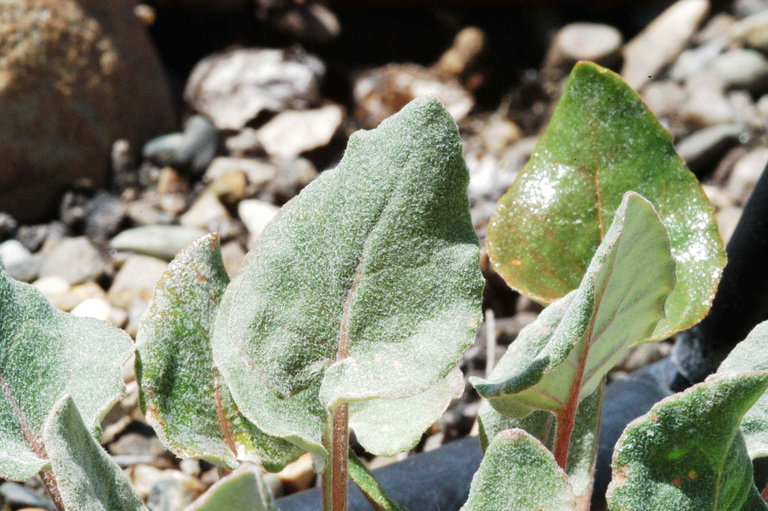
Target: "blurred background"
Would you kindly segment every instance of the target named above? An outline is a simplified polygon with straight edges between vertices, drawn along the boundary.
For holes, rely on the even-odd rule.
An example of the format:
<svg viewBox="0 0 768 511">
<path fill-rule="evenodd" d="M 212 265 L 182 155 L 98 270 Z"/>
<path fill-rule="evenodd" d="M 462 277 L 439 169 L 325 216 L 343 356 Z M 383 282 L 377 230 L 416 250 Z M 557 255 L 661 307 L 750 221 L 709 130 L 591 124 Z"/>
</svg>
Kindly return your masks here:
<svg viewBox="0 0 768 511">
<path fill-rule="evenodd" d="M 12 277 L 32 283 L 59 309 L 108 321 L 134 334 L 157 280 L 178 250 L 207 231 L 220 232 L 227 271 L 235 274 L 249 246 L 280 207 L 321 172 L 336 165 L 353 130 L 372 128 L 416 96 L 436 95 L 459 124 L 471 178 L 469 190 L 473 219 L 482 243 L 495 204 L 530 155 L 573 63 L 584 58 L 621 72 L 675 138 L 678 151 L 699 178 L 716 209 L 721 232 L 728 239 L 768 158 L 768 0 L 609 0 L 573 1 L 559 0 L 146 0 L 0 0 L 0 256 Z M 164 449 L 138 410 L 132 365 L 125 368 L 130 394 L 106 417 L 104 443 L 154 511 L 181 509 L 220 477 L 219 470 L 203 462 L 176 459 Z M 540 306 L 509 290 L 486 265 L 486 310 L 493 312 L 461 364 L 466 375 L 483 375 L 520 331 L 535 318 Z M 479 400 L 470 388 L 427 433 L 416 451 L 427 451 L 472 433 Z M 310 459 L 303 458 L 268 480 L 278 496 L 314 485 Z M 5 481 L 0 488 L 13 509 L 48 506 L 34 480 L 23 486 Z M 615 379 L 669 354 L 669 342 L 637 347 L 610 377 Z M 372 458 L 371 467 L 387 465 L 396 459 Z M 489 337 L 497 343 L 495 356 L 485 348 Z"/>
</svg>

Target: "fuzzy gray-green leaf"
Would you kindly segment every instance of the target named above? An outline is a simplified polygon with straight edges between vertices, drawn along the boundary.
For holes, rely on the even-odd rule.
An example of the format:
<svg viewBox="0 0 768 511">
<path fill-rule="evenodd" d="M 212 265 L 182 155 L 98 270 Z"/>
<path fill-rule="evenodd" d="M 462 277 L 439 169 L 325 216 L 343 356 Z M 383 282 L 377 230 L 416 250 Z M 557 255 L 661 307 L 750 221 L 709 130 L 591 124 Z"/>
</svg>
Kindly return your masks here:
<svg viewBox="0 0 768 511">
<path fill-rule="evenodd" d="M 279 511 L 268 487 L 264 481 L 261 471 L 254 467 L 242 467 L 216 483 L 184 511 Z"/>
<path fill-rule="evenodd" d="M 512 417 L 523 417 L 535 409 L 549 410 L 557 415 L 570 408 L 574 399 L 581 401 L 596 390 L 611 367 L 617 363 L 631 347 L 651 338 L 658 323 L 664 320 L 664 304 L 675 283 L 675 263 L 671 255 L 667 232 L 650 203 L 640 196 L 631 192 L 626 194 L 579 287 L 544 310 L 536 321 L 524 329 L 502 358 L 487 380 L 476 378 L 470 380 L 481 395 L 489 399 L 492 405 L 503 414 Z M 575 385 L 578 394 L 570 392 Z"/>
<path fill-rule="evenodd" d="M 482 277 L 478 268 L 479 248 L 469 214 L 466 190 L 468 178 L 456 125 L 439 102 L 424 98 L 414 101 L 373 131 L 355 133 L 339 166 L 323 173 L 282 210 L 260 237 L 240 272 L 225 293 L 214 331 L 214 357 L 243 413 L 265 431 L 288 438 L 288 433 L 304 447 L 318 451 L 325 411 L 293 413 L 260 403 L 267 393 L 288 400 L 316 384 L 321 386 L 316 397 L 324 408 L 344 402 L 378 398 L 393 399 L 411 396 L 427 390 L 449 373 L 473 339 L 481 317 Z M 269 417 L 271 408 L 279 414 Z"/>
<path fill-rule="evenodd" d="M 491 443 L 479 468 L 472 480 L 469 497 L 461 511 L 572 511 L 576 509 L 576 501 L 566 475 L 557 464 L 552 455 L 541 442 L 521 429 L 511 429 L 500 432 Z"/>
<path fill-rule="evenodd" d="M 768 372 L 718 373 L 681 393 L 669 397 L 656 404 L 648 413 L 631 423 L 625 430 L 617 444 L 613 459 L 613 477 L 607 497 L 610 511 L 766 511 L 768 507 L 762 500 L 753 481 L 753 467 L 738 427 L 742 417 L 768 387 Z"/>
<path fill-rule="evenodd" d="M 89 318 L 80 318 L 54 309 L 36 289 L 10 278 L 0 263 L 0 372 L 0 477 L 15 480 L 25 480 L 47 466 L 45 447 L 40 439 L 45 420 L 56 402 L 66 394 L 72 396 L 89 430 L 96 434 L 99 430 L 99 422 L 109 408 L 125 391 L 119 369 L 133 351 L 132 343 L 127 334 L 105 322 Z"/>
<path fill-rule="evenodd" d="M 763 322 L 753 329 L 744 341 L 740 342 L 731 352 L 718 369 L 718 373 L 752 370 L 768 371 L 768 322 Z M 768 456 L 768 395 L 764 394 L 747 412 L 741 422 L 741 430 L 744 437 L 749 454 L 752 459 Z"/>
<path fill-rule="evenodd" d="M 577 411 L 574 428 L 570 438 L 570 446 L 566 469 L 567 474 L 577 500 L 590 498 L 595 461 L 599 437 L 598 430 L 603 393 L 601 387 L 581 402 Z M 517 428 L 522 429 L 536 438 L 549 449 L 553 450 L 553 444 L 556 420 L 553 414 L 544 410 L 538 410 L 521 419 L 505 417 L 493 408 L 487 401 L 483 401 L 478 414 L 481 447 L 485 451 L 498 433 L 507 429 Z"/>
<path fill-rule="evenodd" d="M 67 510 L 78 511 L 148 511 L 143 503 L 133 490 L 128 480 L 119 467 L 101 447 L 88 430 L 74 402 L 69 396 L 65 396 L 55 406 L 44 427 L 43 438 L 46 448 L 51 460 L 51 468 L 56 484 Z"/>
<path fill-rule="evenodd" d="M 171 263 L 158 284 L 153 298 L 142 320 L 137 337 L 137 377 L 141 391 L 141 403 L 148 421 L 161 439 L 177 456 L 202 458 L 233 470 L 241 460 L 260 462 L 270 470 L 278 470 L 301 454 L 299 449 L 282 439 L 268 436 L 240 414 L 225 383 L 213 365 L 210 343 L 210 333 L 219 304 L 229 281 L 220 253 L 218 236 L 211 234 L 199 239 L 183 250 Z"/>
</svg>

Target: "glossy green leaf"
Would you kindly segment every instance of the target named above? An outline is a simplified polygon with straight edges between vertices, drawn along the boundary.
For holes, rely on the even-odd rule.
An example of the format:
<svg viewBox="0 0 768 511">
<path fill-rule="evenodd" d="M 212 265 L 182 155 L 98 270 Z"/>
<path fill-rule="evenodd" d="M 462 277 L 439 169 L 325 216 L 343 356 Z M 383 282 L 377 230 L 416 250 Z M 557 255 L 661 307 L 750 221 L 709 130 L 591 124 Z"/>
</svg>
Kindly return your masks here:
<svg viewBox="0 0 768 511">
<path fill-rule="evenodd" d="M 264 431 L 288 439 L 318 454 L 327 409 L 349 401 L 405 398 L 426 391 L 448 375 L 472 341 L 480 321 L 483 280 L 479 270 L 479 246 L 470 220 L 466 190 L 468 174 L 461 155 L 461 144 L 455 123 L 438 102 L 425 98 L 415 100 L 374 130 L 353 134 L 341 163 L 308 185 L 267 227 L 224 295 L 214 331 L 214 358 L 243 413 Z M 289 402 L 312 387 L 316 388 L 306 397 L 311 413 L 300 406 L 274 407 L 273 396 Z"/>
<path fill-rule="evenodd" d="M 425 430 L 440 418 L 452 400 L 459 398 L 463 393 L 465 384 L 461 371 L 456 367 L 445 378 L 426 390 L 416 395 L 397 399 L 375 399 L 351 402 L 349 425 L 355 431 L 357 440 L 371 453 L 382 456 L 389 456 L 412 449 L 421 439 Z"/>
<path fill-rule="evenodd" d="M 740 342 L 731 352 L 718 369 L 718 373 L 747 371 L 752 370 L 768 371 L 768 322 L 763 322 L 753 329 L 744 341 Z M 764 394 L 749 410 L 742 419 L 741 426 L 741 431 L 744 437 L 749 455 L 753 459 L 768 456 L 768 394 Z"/>
<path fill-rule="evenodd" d="M 531 158 L 499 203 L 488 232 L 489 253 L 494 266 L 510 286 L 542 302 L 552 302 L 578 286 L 587 267 L 608 228 L 625 192 L 634 191 L 644 196 L 653 204 L 669 233 L 673 256 L 677 266 L 675 288 L 666 303 L 667 319 L 658 325 L 653 337 L 660 338 L 698 322 L 708 311 L 725 261 L 725 254 L 711 207 L 697 180 L 674 150 L 672 137 L 658 122 L 639 97 L 614 73 L 591 63 L 579 63 L 574 67 L 558 105 Z"/>
<path fill-rule="evenodd" d="M 572 486 L 577 502 L 582 503 L 590 502 L 594 470 L 599 438 L 599 422 L 603 395 L 601 387 L 580 403 L 576 415 L 575 426 L 570 438 L 570 447 L 566 469 L 566 473 Z M 536 411 L 521 419 L 502 416 L 487 401 L 483 401 L 478 413 L 481 447 L 485 451 L 498 433 L 504 430 L 515 428 L 522 429 L 539 440 L 551 451 L 553 446 L 556 419 L 552 413 L 542 410 Z"/>
<path fill-rule="evenodd" d="M 768 387 L 768 372 L 753 372 L 715 374 L 704 382 L 659 402 L 645 415 L 632 422 L 625 430 L 617 444 L 613 460 L 613 477 L 606 496 L 611 511 L 756 511 L 768 509 L 754 485 L 752 464 L 738 427 L 743 416 Z"/>
<path fill-rule="evenodd" d="M 254 467 L 243 466 L 215 484 L 184 511 L 279 511 L 272 495 L 263 478 L 261 471 Z"/>
<path fill-rule="evenodd" d="M 637 194 L 628 193 L 618 210 L 578 289 L 546 308 L 535 322 L 524 329 L 499 362 L 487 381 L 476 377 L 470 380 L 482 396 L 486 397 L 497 410 L 506 416 L 523 417 L 538 409 L 551 411 L 558 417 L 574 413 L 578 403 L 597 390 L 610 368 L 620 361 L 631 347 L 650 339 L 658 323 L 664 319 L 664 303 L 674 285 L 675 264 L 670 254 L 666 232 L 650 203 Z"/>
<path fill-rule="evenodd" d="M 472 480 L 469 497 L 461 511 L 572 511 L 576 509 L 576 501 L 566 475 L 555 461 L 551 453 L 536 439 L 521 429 L 511 429 L 500 432 L 491 443 L 478 470 Z"/>
<path fill-rule="evenodd" d="M 370 504 L 374 511 L 407 511 L 394 501 L 379 483 L 361 460 L 350 449 L 349 454 L 349 464 L 348 469 L 350 478 L 358 487 Z"/>
<path fill-rule="evenodd" d="M 54 407 L 45 424 L 42 438 L 51 461 L 51 469 L 59 492 L 67 510 L 78 511 L 146 511 L 147 509 L 120 468 L 102 448 L 89 431 L 73 400 L 68 396 L 64 396 Z"/>
<path fill-rule="evenodd" d="M 27 479 L 48 465 L 45 447 L 41 439 L 43 425 L 54 404 L 65 394 L 71 395 L 91 433 L 99 433 L 99 421 L 124 391 L 120 368 L 133 352 L 133 345 L 128 335 L 105 322 L 89 318 L 81 318 L 54 309 L 34 287 L 11 279 L 0 264 L 0 379 L 0 477 L 20 481 Z"/>
<path fill-rule="evenodd" d="M 214 367 L 210 344 L 211 328 L 229 279 L 223 265 L 217 235 L 211 234 L 199 239 L 183 250 L 171 263 L 158 284 L 153 298 L 142 320 L 137 337 L 136 375 L 140 386 L 141 404 L 148 420 L 166 446 L 177 456 L 200 458 L 231 469 L 236 468 L 239 460 L 260 462 L 269 470 L 278 470 L 301 454 L 301 450 L 283 439 L 270 437 L 241 415 L 231 397 L 227 386 Z"/>
</svg>

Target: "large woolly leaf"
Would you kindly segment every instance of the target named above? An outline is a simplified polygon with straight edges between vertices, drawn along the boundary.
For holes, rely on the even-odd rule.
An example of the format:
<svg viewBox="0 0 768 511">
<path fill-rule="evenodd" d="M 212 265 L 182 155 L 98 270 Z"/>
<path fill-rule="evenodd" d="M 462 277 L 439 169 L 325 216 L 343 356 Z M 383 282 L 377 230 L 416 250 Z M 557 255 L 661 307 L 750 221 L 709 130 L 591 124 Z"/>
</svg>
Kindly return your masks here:
<svg viewBox="0 0 768 511">
<path fill-rule="evenodd" d="M 397 399 L 422 393 L 447 376 L 473 338 L 481 316 L 480 307 L 483 282 L 478 265 L 479 249 L 470 219 L 466 191 L 468 176 L 455 123 L 435 99 L 417 99 L 372 131 L 355 133 L 339 166 L 324 173 L 300 193 L 268 226 L 247 258 L 242 270 L 226 290 L 214 331 L 214 357 L 243 413 L 266 432 L 292 439 L 306 449 L 319 451 L 322 426 L 326 419 L 324 410 L 345 402 L 378 398 Z M 287 408 L 261 402 L 276 396 L 290 401 L 315 386 L 313 398 L 323 405 L 313 415 L 299 407 Z"/>
<path fill-rule="evenodd" d="M 489 399 L 494 408 L 509 417 L 522 417 L 537 409 L 549 410 L 559 417 L 572 417 L 579 402 L 595 391 L 610 368 L 618 362 L 631 347 L 651 338 L 657 324 L 664 319 L 664 302 L 674 285 L 675 264 L 670 254 L 666 230 L 659 220 L 651 204 L 640 196 L 631 192 L 626 195 L 579 288 L 544 310 L 536 321 L 524 329 L 502 358 L 487 380 L 475 378 L 471 380 L 481 395 Z"/>
<path fill-rule="evenodd" d="M 718 373 L 752 370 L 768 371 L 768 322 L 763 322 L 751 331 L 745 340 L 739 343 L 731 352 L 718 369 Z M 763 395 L 749 410 L 743 418 L 741 424 L 741 430 L 744 437 L 749 455 L 753 459 L 768 456 L 768 395 Z"/>
<path fill-rule="evenodd" d="M 142 407 L 145 411 L 147 419 L 170 450 L 179 456 L 202 458 L 231 469 L 237 467 L 237 459 L 260 462 L 269 470 L 278 470 L 301 454 L 300 450 L 285 440 L 268 436 L 241 415 L 231 398 L 228 388 L 213 365 L 210 343 L 211 328 L 222 296 L 229 281 L 220 253 L 218 236 L 211 234 L 199 239 L 183 250 L 171 263 L 159 283 L 140 326 L 137 337 L 137 379 L 140 385 Z"/>
<path fill-rule="evenodd" d="M 659 402 L 646 414 L 630 424 L 617 443 L 613 461 L 613 478 L 607 496 L 610 510 L 615 511 L 756 511 L 768 509 L 754 485 L 752 464 L 738 427 L 743 416 L 768 387 L 768 372 L 753 372 L 715 374 L 702 383 Z"/>
<path fill-rule="evenodd" d="M 67 510 L 78 511 L 146 511 L 146 508 L 119 467 L 92 436 L 72 399 L 66 395 L 54 407 L 45 424 L 43 438 L 46 449 L 51 461 L 51 470 L 56 487 Z"/>
<path fill-rule="evenodd" d="M 603 395 L 601 387 L 581 402 L 577 411 L 574 428 L 570 438 L 570 445 L 566 467 L 566 473 L 571 484 L 578 504 L 581 509 L 589 509 L 596 455 L 598 446 L 600 413 Z M 481 447 L 485 451 L 498 433 L 504 430 L 515 428 L 522 429 L 536 438 L 551 451 L 553 447 L 556 419 L 552 413 L 542 410 L 536 411 L 521 419 L 502 416 L 485 400 L 478 411 Z"/>
<path fill-rule="evenodd" d="M 262 476 L 261 472 L 255 467 L 243 467 L 222 479 L 215 484 L 184 511 L 279 511 L 272 495 Z"/>
<path fill-rule="evenodd" d="M 605 236 L 625 192 L 637 191 L 653 204 L 669 233 L 673 256 L 677 266 L 675 288 L 666 303 L 666 320 L 659 324 L 653 336 L 660 338 L 696 323 L 709 309 L 725 260 L 725 255 L 711 207 L 697 181 L 674 150 L 672 136 L 661 126 L 641 100 L 618 75 L 591 63 L 579 63 L 574 67 L 558 105 L 529 162 L 500 201 L 489 227 L 488 246 L 494 266 L 511 286 L 543 302 L 551 302 L 577 287 L 599 244 Z"/>
<path fill-rule="evenodd" d="M 520 429 L 511 429 L 500 432 L 494 439 L 486 451 L 482 462 L 471 483 L 469 498 L 460 511 L 572 511 L 576 509 L 576 501 L 566 475 L 555 461 L 551 453 L 537 439 Z"/>
<path fill-rule="evenodd" d="M 77 317 L 54 309 L 36 289 L 10 278 L 0 263 L 0 372 L 0 477 L 20 481 L 28 478 L 48 465 L 44 442 L 41 437 L 45 420 L 56 402 L 65 394 L 72 396 L 89 430 L 98 434 L 100 420 L 109 408 L 123 394 L 124 388 L 119 369 L 133 351 L 132 343 L 127 334 L 103 321 Z"/>
<path fill-rule="evenodd" d="M 393 500 L 359 458 L 350 449 L 349 454 L 349 476 L 355 483 L 371 506 L 376 511 L 407 511 Z"/>
</svg>

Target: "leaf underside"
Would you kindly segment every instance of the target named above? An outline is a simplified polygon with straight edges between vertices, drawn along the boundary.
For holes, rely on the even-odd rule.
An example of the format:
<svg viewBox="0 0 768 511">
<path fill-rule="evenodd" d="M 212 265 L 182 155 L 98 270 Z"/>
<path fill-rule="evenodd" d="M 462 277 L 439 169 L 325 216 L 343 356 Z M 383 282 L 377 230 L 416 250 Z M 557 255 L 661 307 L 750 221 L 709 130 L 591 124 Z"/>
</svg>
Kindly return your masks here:
<svg viewBox="0 0 768 511">
<path fill-rule="evenodd" d="M 763 322 L 753 329 L 747 337 L 734 348 L 718 369 L 718 373 L 747 371 L 752 370 L 768 371 L 768 322 Z M 752 459 L 768 456 L 768 395 L 763 394 L 745 415 L 741 422 L 741 432 L 744 437 L 748 452 Z"/>
<path fill-rule="evenodd" d="M 69 396 L 65 396 L 54 407 L 45 425 L 43 436 L 47 451 L 50 456 L 52 473 L 66 509 L 81 511 L 148 511 L 120 468 L 101 447 L 88 430 L 74 402 Z"/>
<path fill-rule="evenodd" d="M 284 440 L 268 436 L 240 414 L 225 383 L 213 365 L 210 343 L 210 333 L 221 298 L 229 282 L 220 253 L 218 236 L 211 234 L 199 239 L 183 250 L 170 264 L 158 285 L 140 326 L 137 337 L 137 379 L 140 385 L 141 404 L 148 421 L 165 445 L 178 456 L 200 458 L 230 469 L 236 468 L 239 460 L 259 462 L 269 470 L 279 470 L 301 454 L 301 450 Z"/>
<path fill-rule="evenodd" d="M 213 342 L 214 358 L 242 412 L 265 432 L 285 438 L 317 454 L 322 452 L 320 440 L 328 409 L 349 401 L 408 398 L 426 391 L 444 379 L 473 340 L 481 315 L 482 277 L 478 269 L 479 249 L 470 219 L 466 191 L 468 176 L 455 123 L 436 100 L 418 98 L 373 131 L 355 133 L 338 168 L 325 172 L 286 205 L 260 237 L 240 272 L 225 292 L 215 326 Z M 365 426 L 369 421 L 357 421 L 357 433 L 366 438 Z M 299 398 L 304 405 L 290 405 Z M 422 412 L 413 407 L 414 418 Z"/>
<path fill-rule="evenodd" d="M 739 426 L 742 417 L 768 387 L 768 372 L 716 373 L 703 382 L 658 403 L 645 415 L 631 423 L 625 430 L 617 444 L 613 460 L 613 478 L 608 490 L 607 497 L 610 511 L 758 511 L 768 509 L 753 483 L 753 468 Z"/>
<path fill-rule="evenodd" d="M 555 461 L 551 453 L 536 439 L 521 429 L 509 429 L 501 432 L 495 437 L 486 451 L 482 462 L 472 481 L 469 498 L 460 511 L 572 511 L 576 509 L 576 502 L 566 475 Z"/>
<path fill-rule="evenodd" d="M 356 433 L 357 440 L 371 453 L 381 456 L 390 456 L 412 449 L 420 441 L 425 430 L 441 417 L 452 400 L 462 397 L 465 385 L 462 373 L 456 366 L 448 376 L 425 391 L 413 396 L 396 399 L 374 399 L 350 403 L 350 414 L 349 425 Z"/>
<path fill-rule="evenodd" d="M 534 410 L 547 410 L 559 416 L 576 410 L 576 405 L 596 390 L 609 370 L 635 345 L 650 340 L 658 323 L 664 319 L 664 303 L 674 285 L 675 265 L 670 253 L 666 232 L 651 204 L 639 195 L 630 192 L 626 195 L 579 288 L 546 308 L 535 322 L 524 329 L 502 358 L 487 380 L 476 378 L 470 380 L 480 393 L 504 416 L 523 418 Z"/>
<path fill-rule="evenodd" d="M 71 396 L 78 408 L 88 429 L 94 434 L 99 434 L 99 421 L 124 391 L 120 368 L 133 352 L 132 342 L 127 334 L 105 322 L 89 318 L 80 318 L 54 309 L 34 287 L 11 279 L 0 264 L 0 386 L 0 478 L 23 481 L 49 465 L 41 437 L 45 420 L 56 402 L 66 394 Z"/>
<path fill-rule="evenodd" d="M 676 266 L 676 285 L 666 304 L 666 319 L 659 324 L 653 336 L 662 338 L 698 322 L 709 309 L 725 260 L 725 254 L 714 218 L 714 213 L 697 180 L 674 150 L 672 136 L 661 126 L 636 93 L 617 75 L 592 63 L 579 63 L 574 67 L 557 107 L 530 160 L 500 201 L 489 226 L 488 239 L 489 254 L 495 268 L 513 288 L 542 302 L 557 300 L 578 286 L 587 267 L 609 226 L 625 192 L 634 191 L 644 196 L 653 204 L 668 231 Z"/>
</svg>

